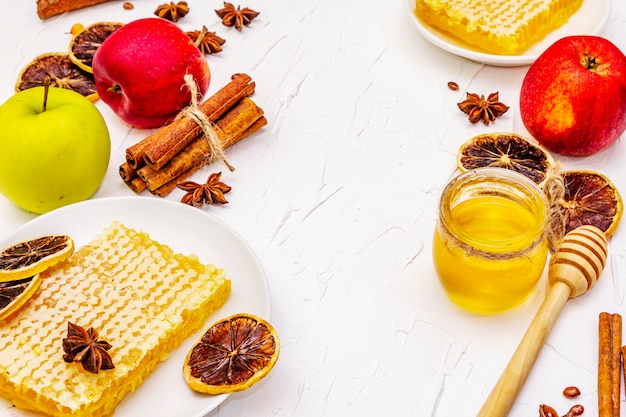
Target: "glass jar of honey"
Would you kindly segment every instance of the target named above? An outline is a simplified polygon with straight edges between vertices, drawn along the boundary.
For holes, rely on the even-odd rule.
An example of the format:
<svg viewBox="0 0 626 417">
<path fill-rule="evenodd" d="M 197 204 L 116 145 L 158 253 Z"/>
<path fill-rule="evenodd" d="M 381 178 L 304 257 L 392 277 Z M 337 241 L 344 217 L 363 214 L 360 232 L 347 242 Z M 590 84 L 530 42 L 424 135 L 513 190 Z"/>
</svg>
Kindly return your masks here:
<svg viewBox="0 0 626 417">
<path fill-rule="evenodd" d="M 439 205 L 439 217 L 433 239 L 433 254 L 434 264 L 441 283 L 452 301 L 467 310 L 478 313 L 487 314 L 502 312 L 518 305 L 525 301 L 535 288 L 544 271 L 548 250 L 546 231 L 549 219 L 548 203 L 541 189 L 527 177 L 513 171 L 501 168 L 479 168 L 459 175 L 446 186 L 441 195 Z"/>
</svg>

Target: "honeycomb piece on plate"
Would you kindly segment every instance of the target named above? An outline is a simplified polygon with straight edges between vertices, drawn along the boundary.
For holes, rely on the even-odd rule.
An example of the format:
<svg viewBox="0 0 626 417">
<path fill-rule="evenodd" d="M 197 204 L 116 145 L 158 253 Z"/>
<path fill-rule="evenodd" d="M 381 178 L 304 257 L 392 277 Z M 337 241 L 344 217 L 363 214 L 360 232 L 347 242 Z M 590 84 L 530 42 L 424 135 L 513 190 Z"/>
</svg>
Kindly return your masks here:
<svg viewBox="0 0 626 417">
<path fill-rule="evenodd" d="M 18 312 L 0 325 L 0 394 L 21 408 L 35 410 L 51 416 L 110 416 L 125 395 L 135 390 L 142 382 L 184 339 L 200 330 L 206 318 L 229 298 L 231 286 L 223 271 L 212 265 L 202 264 L 196 256 L 176 254 L 170 247 L 153 240 L 145 233 L 128 228 L 115 221 L 88 244 L 77 250 L 69 259 L 42 272 L 40 288 Z M 93 327 L 99 334 L 99 338 L 113 345 L 108 352 L 115 368 L 92 373 L 85 370 L 80 362 L 67 363 L 64 359 L 63 340 L 68 334 L 68 322 L 87 328 Z"/>
<path fill-rule="evenodd" d="M 416 0 L 416 15 L 429 25 L 452 35 L 460 41 L 474 46 L 485 52 L 500 55 L 518 55 L 543 38 L 549 33 L 565 24 L 569 19 L 582 5 L 582 0 L 522 0 L 518 1 L 498 0 L 483 2 L 469 2 L 465 0 Z"/>
</svg>

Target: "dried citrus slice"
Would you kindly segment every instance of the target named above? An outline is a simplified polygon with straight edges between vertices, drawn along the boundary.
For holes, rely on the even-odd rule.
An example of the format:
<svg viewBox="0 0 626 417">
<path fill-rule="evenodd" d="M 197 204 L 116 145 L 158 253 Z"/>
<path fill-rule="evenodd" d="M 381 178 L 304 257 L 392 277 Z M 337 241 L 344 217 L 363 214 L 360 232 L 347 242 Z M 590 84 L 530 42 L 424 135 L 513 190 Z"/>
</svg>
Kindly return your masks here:
<svg viewBox="0 0 626 417">
<path fill-rule="evenodd" d="M 37 86 L 43 86 L 45 77 L 49 76 L 51 81 L 50 85 L 53 86 L 69 89 L 79 93 L 92 101 L 96 101 L 99 97 L 96 91 L 95 82 L 92 74 L 86 72 L 77 67 L 69 58 L 69 54 L 57 52 L 55 53 L 47 53 L 36 57 L 33 61 L 23 68 L 18 78 L 15 88 L 17 92 Z"/>
<path fill-rule="evenodd" d="M 116 30 L 124 24 L 116 22 L 99 22 L 89 26 L 72 37 L 69 47 L 69 57 L 78 67 L 87 72 L 92 73 L 92 60 L 95 53 L 98 48 L 106 38 L 112 34 Z"/>
<path fill-rule="evenodd" d="M 509 169 L 525 175 L 537 184 L 542 184 L 546 178 L 549 169 L 554 163 L 554 159 L 547 150 L 523 137 L 513 133 L 487 133 L 472 138 L 462 144 L 457 153 L 457 165 L 462 172 L 481 167 L 497 167 Z"/>
<path fill-rule="evenodd" d="M 7 282 L 0 282 L 0 322 L 20 309 L 31 297 L 36 291 L 38 289 L 41 282 L 41 278 L 39 274 L 34 276 Z"/>
<path fill-rule="evenodd" d="M 561 173 L 564 181 L 565 193 L 563 199 L 559 202 L 566 219 L 566 233 L 582 225 L 593 225 L 604 231 L 608 239 L 618 227 L 623 213 L 623 203 L 620 193 L 612 182 L 604 175 L 600 173 L 586 170 L 570 170 Z"/>
<path fill-rule="evenodd" d="M 0 282 L 12 281 L 33 276 L 56 264 L 66 260 L 74 252 L 74 243 L 70 236 L 62 235 L 47 235 L 44 236 L 20 242 L 9 247 L 0 252 Z"/>
<path fill-rule="evenodd" d="M 276 362 L 279 355 L 279 340 L 273 327 L 263 319 L 250 314 L 243 313 L 228 317 L 214 324 L 205 332 L 188 353 L 183 368 L 183 375 L 189 387 L 195 391 L 210 394 L 218 394 L 236 392 L 250 387 L 268 374 Z"/>
</svg>

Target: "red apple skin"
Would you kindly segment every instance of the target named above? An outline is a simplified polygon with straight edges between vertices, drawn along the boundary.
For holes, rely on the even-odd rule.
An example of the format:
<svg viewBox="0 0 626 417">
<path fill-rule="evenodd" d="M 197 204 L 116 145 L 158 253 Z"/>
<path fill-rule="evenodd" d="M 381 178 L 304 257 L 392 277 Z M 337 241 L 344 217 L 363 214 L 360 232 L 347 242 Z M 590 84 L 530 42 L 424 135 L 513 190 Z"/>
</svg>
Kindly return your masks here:
<svg viewBox="0 0 626 417">
<path fill-rule="evenodd" d="M 522 84 L 520 94 L 520 115 L 527 130 L 540 144 L 557 153 L 570 156 L 583 156 L 590 155 L 609 146 L 621 136 L 626 129 L 626 57 L 613 43 L 602 37 L 581 35 L 562 38 L 553 44 L 529 67 Z M 586 55 L 595 58 L 597 65 L 596 69 L 588 69 L 586 65 Z"/>
<path fill-rule="evenodd" d="M 191 101 L 191 94 L 185 85 L 184 74 L 192 74 L 198 86 L 199 99 L 207 92 L 210 81 L 210 70 L 204 55 L 188 36 L 175 24 L 163 18 L 145 18 L 130 22 L 119 28 L 105 40 L 95 53 L 92 65 L 97 92 L 102 100 L 124 121 L 132 127 L 141 128 L 158 128 L 173 120 L 180 110 L 189 105 Z"/>
</svg>

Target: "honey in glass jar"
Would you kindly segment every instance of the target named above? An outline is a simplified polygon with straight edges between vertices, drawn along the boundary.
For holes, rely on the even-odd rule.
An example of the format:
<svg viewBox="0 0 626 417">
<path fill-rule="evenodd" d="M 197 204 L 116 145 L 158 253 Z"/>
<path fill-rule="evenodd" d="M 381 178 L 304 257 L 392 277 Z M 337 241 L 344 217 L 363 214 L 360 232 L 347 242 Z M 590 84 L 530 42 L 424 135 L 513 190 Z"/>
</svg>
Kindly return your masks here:
<svg viewBox="0 0 626 417">
<path fill-rule="evenodd" d="M 451 300 L 463 308 L 473 312 L 487 314 L 502 312 L 521 304 L 534 291 L 545 267 L 548 250 L 546 233 L 549 217 L 548 205 L 543 192 L 536 184 L 526 177 L 513 171 L 501 168 L 479 168 L 462 174 L 453 179 L 443 190 L 439 204 L 439 217 L 433 240 L 433 259 L 440 281 Z"/>
</svg>

